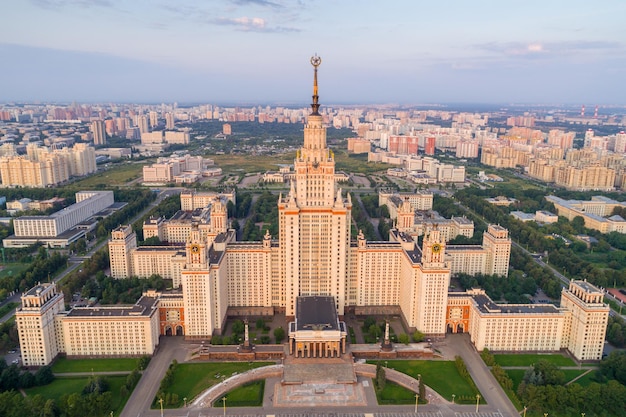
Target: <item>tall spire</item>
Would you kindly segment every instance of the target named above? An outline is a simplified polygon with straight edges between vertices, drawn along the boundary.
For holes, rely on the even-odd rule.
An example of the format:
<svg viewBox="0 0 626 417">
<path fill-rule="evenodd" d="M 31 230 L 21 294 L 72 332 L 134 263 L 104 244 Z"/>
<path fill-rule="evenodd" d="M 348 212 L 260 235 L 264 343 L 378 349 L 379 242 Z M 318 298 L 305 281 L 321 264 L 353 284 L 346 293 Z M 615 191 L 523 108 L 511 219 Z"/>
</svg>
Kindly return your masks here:
<svg viewBox="0 0 626 417">
<path fill-rule="evenodd" d="M 312 110 L 311 115 L 319 115 L 319 105 L 318 101 L 319 97 L 318 94 L 317 71 L 318 67 L 321 63 L 321 58 L 315 54 L 310 61 L 314 68 L 314 77 L 313 94 L 312 99 L 313 97 L 313 103 L 311 104 Z"/>
</svg>

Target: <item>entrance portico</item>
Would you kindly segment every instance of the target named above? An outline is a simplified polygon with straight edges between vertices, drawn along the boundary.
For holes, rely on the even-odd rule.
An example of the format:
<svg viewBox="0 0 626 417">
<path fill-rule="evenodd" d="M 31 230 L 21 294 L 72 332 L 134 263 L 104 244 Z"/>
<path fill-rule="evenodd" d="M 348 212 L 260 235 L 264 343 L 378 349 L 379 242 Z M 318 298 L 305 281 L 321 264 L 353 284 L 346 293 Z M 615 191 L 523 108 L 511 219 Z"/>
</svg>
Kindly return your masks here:
<svg viewBox="0 0 626 417">
<path fill-rule="evenodd" d="M 289 353 L 296 357 L 313 358 L 321 358 L 340 357 L 346 350 L 346 337 L 347 333 L 345 323 L 338 320 L 333 296 L 310 296 L 308 297 L 298 297 L 296 301 L 296 314 L 294 322 L 289 323 Z"/>
</svg>

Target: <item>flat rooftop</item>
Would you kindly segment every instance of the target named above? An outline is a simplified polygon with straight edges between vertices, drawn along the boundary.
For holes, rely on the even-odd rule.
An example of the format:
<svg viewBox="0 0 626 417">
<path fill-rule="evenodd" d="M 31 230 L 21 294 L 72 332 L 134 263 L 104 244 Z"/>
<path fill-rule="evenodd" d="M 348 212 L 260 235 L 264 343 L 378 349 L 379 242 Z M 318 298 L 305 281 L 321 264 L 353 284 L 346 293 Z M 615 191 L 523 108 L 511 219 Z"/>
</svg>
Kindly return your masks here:
<svg viewBox="0 0 626 417">
<path fill-rule="evenodd" d="M 86 307 L 74 308 L 67 313 L 67 317 L 127 317 L 138 316 L 149 317 L 156 309 L 157 298 L 142 296 L 134 306 L 108 306 Z"/>
<path fill-rule="evenodd" d="M 296 320 L 297 330 L 339 330 L 337 313 L 334 298 L 330 296 L 306 296 L 304 297 L 297 297 L 296 302 Z"/>
<path fill-rule="evenodd" d="M 521 313 L 526 314 L 550 314 L 548 313 L 556 314 L 560 312 L 554 305 L 548 304 L 497 304 L 491 300 L 488 296 L 481 294 L 479 295 L 472 295 L 472 297 L 476 303 L 478 308 L 482 313 L 509 314 L 517 314 Z"/>
</svg>

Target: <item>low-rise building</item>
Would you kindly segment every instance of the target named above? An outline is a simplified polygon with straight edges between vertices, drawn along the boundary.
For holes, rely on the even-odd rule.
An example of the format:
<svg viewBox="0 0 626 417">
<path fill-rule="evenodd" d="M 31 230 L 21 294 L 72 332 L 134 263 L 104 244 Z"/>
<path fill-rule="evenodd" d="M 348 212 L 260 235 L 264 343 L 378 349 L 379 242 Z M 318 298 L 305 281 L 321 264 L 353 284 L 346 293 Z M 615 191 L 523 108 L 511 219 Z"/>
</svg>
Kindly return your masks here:
<svg viewBox="0 0 626 417">
<path fill-rule="evenodd" d="M 14 219 L 15 234 L 4 239 L 2 244 L 6 247 L 22 247 L 31 245 L 37 242 L 41 242 L 51 247 L 64 247 L 85 235 L 85 230 L 75 227 L 91 217 L 114 204 L 113 191 L 81 191 L 76 194 L 76 203 L 47 216 L 24 216 Z"/>
<path fill-rule="evenodd" d="M 565 217 L 570 221 L 579 216 L 583 218 L 585 222 L 585 227 L 605 233 L 615 232 L 622 233 L 626 233 L 626 220 L 618 215 L 610 215 L 616 207 L 626 208 L 626 203 L 621 202 L 602 196 L 593 196 L 590 201 L 576 200 L 567 200 L 554 196 L 547 196 L 545 199 L 554 204 L 559 216 Z"/>
</svg>

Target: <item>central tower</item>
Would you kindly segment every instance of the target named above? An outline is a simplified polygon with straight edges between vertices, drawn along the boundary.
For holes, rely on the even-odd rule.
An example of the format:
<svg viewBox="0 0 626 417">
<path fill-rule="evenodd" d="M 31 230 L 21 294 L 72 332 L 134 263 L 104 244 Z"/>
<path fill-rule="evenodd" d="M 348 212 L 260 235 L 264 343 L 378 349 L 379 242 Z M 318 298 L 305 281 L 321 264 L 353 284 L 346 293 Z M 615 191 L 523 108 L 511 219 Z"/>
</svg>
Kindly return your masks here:
<svg viewBox="0 0 626 417">
<path fill-rule="evenodd" d="M 344 200 L 340 191 L 335 189 L 335 163 L 333 154 L 326 146 L 326 129 L 323 124 L 323 118 L 319 111 L 319 103 L 317 73 L 322 60 L 316 55 L 310 61 L 314 69 L 312 110 L 304 127 L 304 144 L 297 154 L 294 162 L 295 179 L 287 196 L 279 199 L 279 235 L 282 270 L 284 274 L 285 294 L 284 302 L 287 316 L 295 315 L 295 301 L 298 296 L 322 295 L 334 297 L 337 310 L 341 316 L 344 312 L 350 236 L 351 206 L 350 198 Z"/>
</svg>

